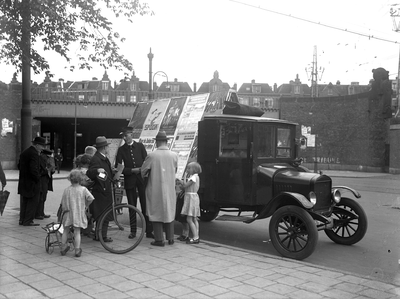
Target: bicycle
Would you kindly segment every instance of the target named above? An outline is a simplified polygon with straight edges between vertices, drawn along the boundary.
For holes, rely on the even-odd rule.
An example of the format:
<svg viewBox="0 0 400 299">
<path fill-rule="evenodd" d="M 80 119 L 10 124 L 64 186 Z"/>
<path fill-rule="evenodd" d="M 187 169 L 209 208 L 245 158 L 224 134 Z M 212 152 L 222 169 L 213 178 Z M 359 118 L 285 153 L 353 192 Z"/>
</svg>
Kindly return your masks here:
<svg viewBox="0 0 400 299">
<path fill-rule="evenodd" d="M 55 246 L 61 247 L 62 242 L 61 241 L 61 236 L 63 233 L 64 229 L 62 224 L 62 220 L 64 216 L 67 212 L 70 212 L 67 210 L 62 212 L 59 222 L 52 222 L 41 228 L 47 232 L 47 235 L 45 239 L 45 249 L 48 254 L 52 254 Z M 67 241 L 68 244 L 72 250 L 75 248 L 74 237 L 73 229 L 70 229 Z"/>
<path fill-rule="evenodd" d="M 115 187 L 120 188 L 120 182 L 109 178 L 107 179 L 111 180 L 112 194 L 112 203 L 99 217 L 99 219 L 96 225 L 96 230 L 95 234 L 99 239 L 103 247 L 111 253 L 121 254 L 129 252 L 138 246 L 143 239 L 146 229 L 146 223 L 143 214 L 135 207 L 126 203 L 116 203 L 115 196 Z M 109 221 L 107 232 L 107 237 L 111 238 L 113 242 L 105 242 L 102 233 L 102 228 L 105 221 Z M 136 223 L 136 237 L 132 239 L 128 238 L 131 232 L 131 224 L 130 219 Z"/>
</svg>

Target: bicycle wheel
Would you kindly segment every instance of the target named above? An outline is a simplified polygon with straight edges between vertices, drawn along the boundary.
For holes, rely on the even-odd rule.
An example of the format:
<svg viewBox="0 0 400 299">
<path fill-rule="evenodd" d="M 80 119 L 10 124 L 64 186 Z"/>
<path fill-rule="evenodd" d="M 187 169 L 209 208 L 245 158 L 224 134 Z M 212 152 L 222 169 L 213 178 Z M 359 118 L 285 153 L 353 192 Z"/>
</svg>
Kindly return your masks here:
<svg viewBox="0 0 400 299">
<path fill-rule="evenodd" d="M 143 238 L 146 228 L 145 218 L 141 212 L 134 206 L 126 204 L 119 204 L 108 210 L 103 214 L 99 221 L 97 228 L 97 235 L 101 243 L 105 249 L 113 253 L 120 254 L 126 253 L 137 247 Z M 132 233 L 136 235 L 132 240 L 129 236 Z M 113 239 L 111 240 L 113 241 L 105 240 L 105 237 Z"/>
<path fill-rule="evenodd" d="M 48 254 L 52 254 L 54 250 L 54 242 L 55 242 L 53 234 L 48 233 L 45 239 L 45 247 L 46 251 Z"/>
</svg>

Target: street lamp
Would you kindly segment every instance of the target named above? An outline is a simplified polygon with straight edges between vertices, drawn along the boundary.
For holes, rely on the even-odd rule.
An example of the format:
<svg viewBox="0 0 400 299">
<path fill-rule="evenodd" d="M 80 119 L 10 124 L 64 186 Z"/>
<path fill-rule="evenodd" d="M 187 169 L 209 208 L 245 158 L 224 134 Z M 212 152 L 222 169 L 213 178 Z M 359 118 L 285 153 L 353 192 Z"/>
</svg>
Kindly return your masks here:
<svg viewBox="0 0 400 299">
<path fill-rule="evenodd" d="M 153 76 L 152 81 L 154 84 L 154 78 L 156 74 L 161 73 L 160 75 L 164 77 L 166 77 L 167 85 L 168 83 L 168 77 L 166 73 L 162 71 L 158 71 L 154 73 Z M 153 92 L 154 94 L 154 89 Z"/>
</svg>

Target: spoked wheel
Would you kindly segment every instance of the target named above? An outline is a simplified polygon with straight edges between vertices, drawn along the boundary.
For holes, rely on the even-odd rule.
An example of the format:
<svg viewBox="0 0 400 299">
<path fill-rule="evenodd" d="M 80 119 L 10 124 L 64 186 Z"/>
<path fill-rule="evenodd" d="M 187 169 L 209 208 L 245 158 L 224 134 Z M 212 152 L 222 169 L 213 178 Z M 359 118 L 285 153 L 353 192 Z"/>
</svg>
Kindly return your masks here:
<svg viewBox="0 0 400 299">
<path fill-rule="evenodd" d="M 340 202 L 333 210 L 332 215 L 334 223 L 334 227 L 330 230 L 325 230 L 326 235 L 333 241 L 336 243 L 344 245 L 351 245 L 356 243 L 360 241 L 364 236 L 367 230 L 368 225 L 367 218 L 365 212 L 359 203 L 349 198 L 342 198 Z"/>
<path fill-rule="evenodd" d="M 272 243 L 276 250 L 282 255 L 289 258 L 300 260 L 304 259 L 311 255 L 315 249 L 318 241 L 318 231 L 313 219 L 306 210 L 296 206 L 284 206 L 277 210 L 273 215 L 270 221 L 269 232 Z"/>
<path fill-rule="evenodd" d="M 54 235 L 49 233 L 46 237 L 45 240 L 45 247 L 46 251 L 48 254 L 52 254 L 54 250 L 54 245 L 55 239 Z"/>
<path fill-rule="evenodd" d="M 113 253 L 120 254 L 126 253 L 137 247 L 143 238 L 146 228 L 145 218 L 141 212 L 134 206 L 126 204 L 122 204 L 114 206 L 114 214 L 112 209 L 108 210 L 101 218 L 99 222 L 97 234 L 101 243 L 105 249 Z M 128 238 L 132 231 L 135 235 L 133 239 Z M 107 228 L 107 233 L 103 232 L 104 228 Z M 105 241 L 104 237 L 108 237 Z M 106 242 L 111 240 L 111 242 Z"/>
<path fill-rule="evenodd" d="M 201 208 L 200 211 L 201 213 L 200 220 L 205 222 L 209 222 L 213 220 L 217 217 L 219 213 L 219 209 L 217 208 L 215 208 L 217 209 L 212 211 L 208 209 Z"/>
</svg>

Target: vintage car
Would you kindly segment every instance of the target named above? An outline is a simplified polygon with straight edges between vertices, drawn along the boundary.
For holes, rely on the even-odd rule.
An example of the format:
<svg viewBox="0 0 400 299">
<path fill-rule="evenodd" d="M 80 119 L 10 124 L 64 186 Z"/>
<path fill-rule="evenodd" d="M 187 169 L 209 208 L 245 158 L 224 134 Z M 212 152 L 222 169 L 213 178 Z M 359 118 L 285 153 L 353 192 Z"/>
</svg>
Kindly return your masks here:
<svg viewBox="0 0 400 299">
<path fill-rule="evenodd" d="M 220 211 L 250 212 L 254 212 L 252 217 L 245 222 L 250 223 L 256 220 L 271 217 L 269 225 L 269 235 L 275 249 L 283 256 L 299 260 L 304 259 L 312 254 L 318 242 L 318 231 L 323 230 L 331 240 L 339 244 L 350 245 L 357 243 L 364 237 L 367 229 L 367 217 L 361 205 L 353 199 L 341 196 L 344 190 L 356 198 L 362 197 L 357 191 L 345 186 L 332 186 L 332 179 L 326 175 L 312 172 L 301 166 L 300 160 L 296 157 L 298 150 L 298 139 L 296 139 L 296 123 L 278 119 L 250 116 L 222 114 L 223 115 L 205 115 L 198 125 L 198 146 L 197 159 L 203 169 L 199 191 L 202 221 L 213 221 Z"/>
</svg>

